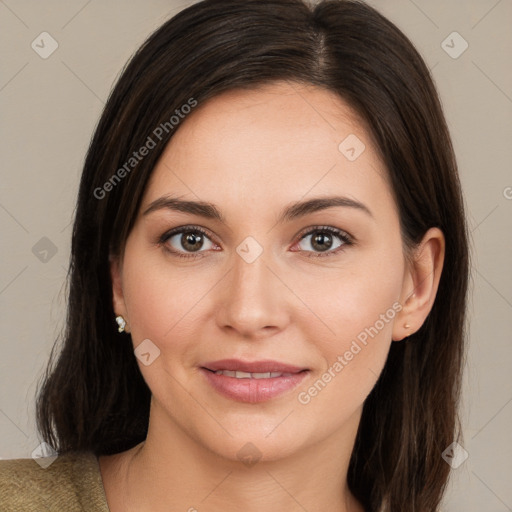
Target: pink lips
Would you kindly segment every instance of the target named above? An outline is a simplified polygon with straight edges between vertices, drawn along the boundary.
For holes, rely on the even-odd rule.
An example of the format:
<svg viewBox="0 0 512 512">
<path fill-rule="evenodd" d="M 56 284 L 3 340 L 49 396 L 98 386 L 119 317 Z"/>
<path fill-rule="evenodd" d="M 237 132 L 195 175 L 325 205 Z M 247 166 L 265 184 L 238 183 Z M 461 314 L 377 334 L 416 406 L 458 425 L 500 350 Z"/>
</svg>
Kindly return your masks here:
<svg viewBox="0 0 512 512">
<path fill-rule="evenodd" d="M 270 360 L 247 362 L 235 359 L 227 359 L 205 363 L 201 369 L 207 380 L 215 390 L 228 398 L 241 402 L 256 403 L 269 400 L 294 388 L 304 379 L 309 372 L 307 369 Z M 219 370 L 234 371 L 249 373 L 282 373 L 285 375 L 272 377 L 256 378 L 240 378 L 214 373 Z"/>
<path fill-rule="evenodd" d="M 236 359 L 225 359 L 212 362 L 208 362 L 203 365 L 203 367 L 213 371 L 222 370 L 240 371 L 252 373 L 278 372 L 285 373 L 297 373 L 307 368 L 305 368 L 286 364 L 271 360 L 265 360 L 250 362 L 246 362 Z"/>
</svg>

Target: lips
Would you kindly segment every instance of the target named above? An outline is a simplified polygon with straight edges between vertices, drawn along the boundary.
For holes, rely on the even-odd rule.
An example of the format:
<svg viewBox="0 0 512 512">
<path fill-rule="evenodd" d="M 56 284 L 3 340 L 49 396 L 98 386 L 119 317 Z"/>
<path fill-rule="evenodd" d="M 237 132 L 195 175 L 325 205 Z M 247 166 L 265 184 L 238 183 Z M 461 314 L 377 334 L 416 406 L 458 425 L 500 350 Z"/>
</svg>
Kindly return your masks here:
<svg viewBox="0 0 512 512">
<path fill-rule="evenodd" d="M 272 378 L 286 376 L 291 376 L 295 374 L 283 372 L 245 372 L 241 371 L 219 370 L 213 372 L 217 375 L 223 375 L 229 377 L 233 377 L 238 379 L 249 378 L 259 379 L 268 378 Z"/>
<path fill-rule="evenodd" d="M 309 373 L 309 369 L 270 360 L 249 362 L 233 359 L 227 359 L 206 363 L 201 369 L 201 373 L 205 376 L 208 383 L 219 393 L 225 397 L 239 402 L 256 403 L 269 400 L 295 388 Z"/>
<path fill-rule="evenodd" d="M 206 363 L 203 366 L 203 367 L 214 372 L 220 370 L 251 373 L 284 373 L 295 374 L 305 370 L 307 370 L 307 368 L 291 365 L 272 360 L 265 360 L 250 362 L 248 362 L 236 359 L 225 359 Z"/>
</svg>

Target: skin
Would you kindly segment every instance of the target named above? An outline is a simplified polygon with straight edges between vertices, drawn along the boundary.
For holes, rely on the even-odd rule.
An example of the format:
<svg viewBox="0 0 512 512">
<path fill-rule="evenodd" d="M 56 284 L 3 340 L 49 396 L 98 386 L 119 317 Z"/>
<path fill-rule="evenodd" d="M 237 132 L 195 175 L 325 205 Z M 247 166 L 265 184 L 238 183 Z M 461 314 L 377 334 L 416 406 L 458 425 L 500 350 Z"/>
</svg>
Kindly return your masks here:
<svg viewBox="0 0 512 512">
<path fill-rule="evenodd" d="M 402 245 L 398 214 L 385 169 L 366 129 L 348 105 L 331 92 L 316 87 L 282 82 L 247 91 L 228 91 L 198 106 L 180 125 L 153 172 L 122 258 L 111 262 L 114 310 L 126 319 L 134 348 L 148 338 L 161 352 L 148 367 L 137 361 L 153 396 L 147 440 L 122 454 L 100 457 L 100 468 L 111 512 L 142 511 L 317 511 L 358 512 L 363 510 L 346 485 L 347 470 L 365 398 L 369 394 L 383 368 L 392 341 L 398 342 L 419 328 L 433 305 L 444 258 L 444 234 L 432 227 L 408 259 Z M 233 357 L 246 360 L 272 359 L 310 369 L 308 376 L 297 388 L 264 403 L 250 404 L 233 401 L 215 392 L 198 369 L 203 362 Z M 319 393 L 305 405 L 297 400 L 348 350 L 355 338 L 396 304 L 401 308 Z M 279 212 L 292 202 L 331 195 L 343 196 L 364 204 L 371 214 L 357 207 L 337 206 L 278 223 Z M 150 203 L 164 196 L 214 203 L 226 222 L 162 208 L 143 215 Z M 173 227 L 199 225 L 209 233 L 197 253 L 182 245 L 179 235 L 159 244 L 159 238 Z M 319 231 L 304 235 L 305 228 L 331 226 L 350 234 L 353 244 L 345 244 L 334 234 L 326 241 L 328 251 L 342 250 L 328 256 L 313 242 Z M 351 133 L 365 143 L 365 151 L 352 162 L 337 147 Z M 250 235 L 263 247 L 263 253 L 249 264 L 235 250 Z M 250 441 L 260 459 L 251 467 L 243 463 L 236 453 Z M 193 256 L 187 259 L 174 256 L 168 249 Z"/>
</svg>

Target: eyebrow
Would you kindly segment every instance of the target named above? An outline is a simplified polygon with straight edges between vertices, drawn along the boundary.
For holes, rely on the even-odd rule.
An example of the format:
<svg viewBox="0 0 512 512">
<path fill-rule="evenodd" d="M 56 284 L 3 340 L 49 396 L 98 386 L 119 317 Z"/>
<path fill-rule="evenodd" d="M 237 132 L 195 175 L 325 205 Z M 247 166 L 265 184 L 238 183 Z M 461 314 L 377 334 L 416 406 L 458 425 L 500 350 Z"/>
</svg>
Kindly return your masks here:
<svg viewBox="0 0 512 512">
<path fill-rule="evenodd" d="M 373 218 L 375 218 L 368 207 L 359 201 L 347 197 L 339 196 L 326 196 L 293 203 L 285 207 L 278 219 L 277 223 L 293 220 L 316 212 L 335 207 L 343 207 L 352 208 L 363 212 Z M 188 213 L 219 221 L 225 224 L 225 218 L 219 210 L 214 204 L 208 202 L 183 200 L 175 197 L 164 196 L 153 201 L 143 213 L 144 215 L 163 209 Z"/>
</svg>

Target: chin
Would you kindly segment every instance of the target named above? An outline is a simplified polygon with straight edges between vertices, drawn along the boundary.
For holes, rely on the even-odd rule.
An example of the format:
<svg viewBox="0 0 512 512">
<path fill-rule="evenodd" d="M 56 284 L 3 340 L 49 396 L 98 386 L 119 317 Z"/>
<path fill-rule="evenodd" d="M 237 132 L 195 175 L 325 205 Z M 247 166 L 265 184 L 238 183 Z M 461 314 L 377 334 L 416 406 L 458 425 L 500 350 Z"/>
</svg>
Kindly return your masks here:
<svg viewBox="0 0 512 512">
<path fill-rule="evenodd" d="M 198 433 L 203 435 L 201 442 L 208 450 L 213 452 L 218 456 L 232 462 L 241 462 L 250 467 L 257 462 L 269 462 L 279 460 L 293 455 L 302 449 L 307 445 L 307 436 L 303 430 L 298 431 L 289 425 L 285 426 L 278 421 L 264 422 L 259 429 L 256 420 L 247 419 L 250 425 L 223 423 L 229 433 L 207 432 Z M 280 421 L 287 416 L 284 414 Z"/>
</svg>

